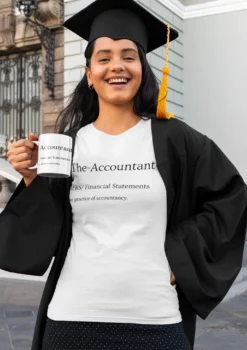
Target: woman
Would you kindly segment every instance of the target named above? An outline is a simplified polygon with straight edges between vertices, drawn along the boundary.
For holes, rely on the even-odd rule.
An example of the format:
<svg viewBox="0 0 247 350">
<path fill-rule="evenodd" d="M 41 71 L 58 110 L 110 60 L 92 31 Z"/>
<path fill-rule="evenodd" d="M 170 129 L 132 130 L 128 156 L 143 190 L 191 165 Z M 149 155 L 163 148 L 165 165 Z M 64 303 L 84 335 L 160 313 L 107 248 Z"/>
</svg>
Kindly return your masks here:
<svg viewBox="0 0 247 350">
<path fill-rule="evenodd" d="M 54 255 L 55 259 L 44 291 L 37 320 L 32 350 L 73 349 L 170 349 L 179 350 L 193 348 L 196 313 L 204 319 L 225 296 L 241 267 L 247 215 L 247 195 L 246 186 L 236 169 L 212 141 L 180 121 L 157 118 L 158 87 L 154 76 L 147 62 L 145 53 L 166 41 L 166 37 L 156 34 L 161 30 L 169 35 L 169 29 L 133 1 L 117 2 L 98 0 L 68 21 L 66 26 L 89 41 L 86 52 L 87 64 L 85 75 L 75 90 L 70 103 L 58 120 L 59 132 L 71 135 L 74 140 L 72 178 L 65 180 L 40 178 L 29 167 L 37 162 L 37 150 L 32 141 L 38 138 L 32 133 L 29 140 L 17 141 L 10 149 L 8 156 L 10 163 L 22 174 L 23 179 L 0 217 L 0 267 L 9 271 L 38 275 L 44 274 Z M 170 30 L 171 39 L 176 37 L 176 31 Z"/>
</svg>

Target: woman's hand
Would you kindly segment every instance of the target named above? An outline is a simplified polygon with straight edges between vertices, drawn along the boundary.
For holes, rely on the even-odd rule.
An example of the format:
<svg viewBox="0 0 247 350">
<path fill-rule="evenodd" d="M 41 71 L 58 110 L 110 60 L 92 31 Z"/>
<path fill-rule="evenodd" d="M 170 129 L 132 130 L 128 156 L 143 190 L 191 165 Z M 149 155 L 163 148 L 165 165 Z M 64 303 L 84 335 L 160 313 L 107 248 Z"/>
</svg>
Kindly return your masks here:
<svg viewBox="0 0 247 350">
<path fill-rule="evenodd" d="M 170 282 L 173 287 L 176 283 L 176 279 L 173 273 L 171 271 L 171 277 Z"/>
<path fill-rule="evenodd" d="M 24 139 L 16 142 L 10 145 L 7 155 L 9 163 L 13 166 L 15 170 L 23 176 L 26 186 L 29 186 L 34 179 L 37 175 L 37 169 L 29 170 L 28 168 L 33 166 L 37 164 L 38 158 L 38 147 L 31 141 L 38 141 L 38 135 L 31 133 L 29 136 L 29 140 Z"/>
</svg>

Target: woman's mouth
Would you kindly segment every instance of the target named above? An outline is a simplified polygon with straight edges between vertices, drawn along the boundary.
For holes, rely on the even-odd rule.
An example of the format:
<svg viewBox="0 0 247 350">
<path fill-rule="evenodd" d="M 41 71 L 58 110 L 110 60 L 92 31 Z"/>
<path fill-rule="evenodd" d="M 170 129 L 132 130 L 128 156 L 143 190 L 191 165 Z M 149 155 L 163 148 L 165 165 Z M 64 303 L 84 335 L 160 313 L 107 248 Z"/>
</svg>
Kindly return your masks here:
<svg viewBox="0 0 247 350">
<path fill-rule="evenodd" d="M 129 83 L 130 79 L 128 78 L 119 78 L 117 79 L 109 79 L 108 78 L 107 83 L 113 87 L 117 87 L 117 88 L 126 86 Z"/>
</svg>

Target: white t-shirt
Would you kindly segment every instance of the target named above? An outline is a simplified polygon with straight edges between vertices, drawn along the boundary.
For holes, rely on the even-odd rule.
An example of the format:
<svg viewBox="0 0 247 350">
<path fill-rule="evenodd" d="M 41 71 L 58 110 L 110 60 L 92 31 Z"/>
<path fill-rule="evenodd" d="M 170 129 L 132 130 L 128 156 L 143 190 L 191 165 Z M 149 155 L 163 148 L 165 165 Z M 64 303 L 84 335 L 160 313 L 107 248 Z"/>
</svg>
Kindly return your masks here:
<svg viewBox="0 0 247 350">
<path fill-rule="evenodd" d="M 73 162 L 73 181 L 70 193 L 70 198 L 73 214 L 72 240 L 54 295 L 48 310 L 48 317 L 54 320 L 69 321 L 113 322 L 147 324 L 169 324 L 181 322 L 176 288 L 170 284 L 170 271 L 164 248 L 167 220 L 166 188 L 156 166 L 151 129 L 151 120 L 141 120 L 136 125 L 119 135 L 109 135 L 97 129 L 92 123 L 80 129 L 77 134 Z"/>
</svg>

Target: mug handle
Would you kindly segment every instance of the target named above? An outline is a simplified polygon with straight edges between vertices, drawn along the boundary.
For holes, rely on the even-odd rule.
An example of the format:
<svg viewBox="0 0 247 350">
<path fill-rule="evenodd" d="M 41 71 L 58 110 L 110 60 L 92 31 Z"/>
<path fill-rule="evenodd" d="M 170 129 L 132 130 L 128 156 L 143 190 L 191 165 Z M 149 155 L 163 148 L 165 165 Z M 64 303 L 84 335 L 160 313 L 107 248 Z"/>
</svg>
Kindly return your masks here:
<svg viewBox="0 0 247 350">
<path fill-rule="evenodd" d="M 35 166 L 27 168 L 29 170 L 37 169 L 38 165 L 38 162 Z M 39 141 L 31 141 L 38 146 L 39 146 Z"/>
</svg>

